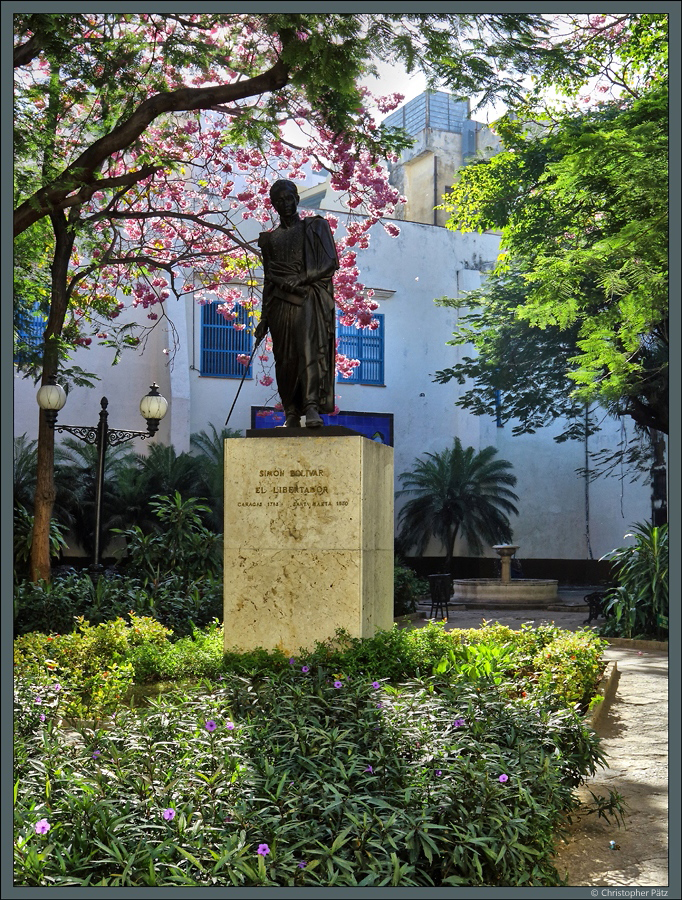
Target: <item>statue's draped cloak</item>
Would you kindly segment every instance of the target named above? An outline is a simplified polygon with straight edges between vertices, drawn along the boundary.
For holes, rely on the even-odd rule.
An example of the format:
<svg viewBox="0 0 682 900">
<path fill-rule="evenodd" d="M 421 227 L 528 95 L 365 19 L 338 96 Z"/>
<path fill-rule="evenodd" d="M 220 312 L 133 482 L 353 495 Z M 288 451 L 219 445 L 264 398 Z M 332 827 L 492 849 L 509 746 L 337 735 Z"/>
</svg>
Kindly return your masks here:
<svg viewBox="0 0 682 900">
<path fill-rule="evenodd" d="M 334 409 L 335 341 L 335 307 L 331 278 L 340 264 L 329 225 L 324 218 L 317 216 L 300 220 L 287 229 L 280 226 L 272 231 L 260 233 L 258 242 L 263 254 L 264 280 L 262 315 L 272 337 L 278 390 L 286 414 L 302 414 L 312 405 L 321 413 L 331 413 Z M 302 284 L 302 293 L 290 294 L 270 278 L 285 279 L 298 276 Z"/>
</svg>

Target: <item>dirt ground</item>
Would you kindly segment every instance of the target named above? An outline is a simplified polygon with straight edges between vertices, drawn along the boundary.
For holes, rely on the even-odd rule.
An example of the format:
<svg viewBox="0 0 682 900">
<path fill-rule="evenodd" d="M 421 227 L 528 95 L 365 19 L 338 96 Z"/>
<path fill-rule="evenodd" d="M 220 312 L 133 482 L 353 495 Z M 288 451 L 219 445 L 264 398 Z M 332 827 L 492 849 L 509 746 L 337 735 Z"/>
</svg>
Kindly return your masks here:
<svg viewBox="0 0 682 900">
<path fill-rule="evenodd" d="M 575 820 L 566 838 L 558 841 L 555 865 L 562 876 L 567 875 L 569 886 L 623 886 L 644 888 L 665 887 L 668 883 L 668 654 L 651 643 L 620 641 L 621 646 L 612 645 L 605 652 L 605 659 L 615 661 L 618 672 L 615 694 L 602 711 L 595 727 L 602 740 L 609 768 L 599 770 L 580 791 L 584 799 L 591 802 L 589 791 L 607 796 L 610 788 L 622 796 L 626 809 L 623 825 L 610 824 L 593 814 Z M 585 607 L 568 595 L 564 606 L 549 610 L 451 610 L 446 629 L 479 627 L 483 619 L 519 628 L 525 621 L 538 625 L 551 622 L 562 628 L 573 630 L 583 627 L 587 614 Z M 425 625 L 425 620 L 416 620 L 407 627 Z M 617 849 L 610 848 L 613 840 Z"/>
</svg>

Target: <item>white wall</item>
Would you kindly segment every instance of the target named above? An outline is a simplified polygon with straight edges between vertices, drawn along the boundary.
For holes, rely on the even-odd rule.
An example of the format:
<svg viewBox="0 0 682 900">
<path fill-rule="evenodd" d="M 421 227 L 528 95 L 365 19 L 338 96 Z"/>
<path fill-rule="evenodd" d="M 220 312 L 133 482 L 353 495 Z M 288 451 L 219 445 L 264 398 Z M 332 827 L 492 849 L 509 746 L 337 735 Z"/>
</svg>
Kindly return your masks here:
<svg viewBox="0 0 682 900">
<path fill-rule="evenodd" d="M 511 520 L 520 558 L 587 559 L 584 480 L 574 471 L 584 463 L 584 446 L 578 442 L 555 443 L 552 438 L 560 429 L 542 429 L 535 434 L 512 438 L 511 427 L 497 428 L 494 420 L 474 416 L 454 406 L 460 389 L 454 380 L 443 386 L 433 382 L 433 373 L 454 364 L 464 350 L 446 346 L 455 327 L 458 311 L 434 305 L 434 298 L 477 287 L 480 280 L 477 266 L 496 257 L 498 239 L 495 235 L 457 234 L 440 227 L 402 221 L 400 237 L 392 239 L 379 226 L 373 230 L 369 249 L 358 251 L 359 279 L 368 287 L 396 292 L 377 310 L 385 315 L 385 387 L 337 383 L 337 404 L 341 409 L 394 414 L 396 490 L 401 486 L 397 477 L 424 453 L 444 450 L 457 435 L 465 445 L 480 449 L 491 444 L 515 466 L 520 515 Z M 188 299 L 168 301 L 168 313 L 177 328 L 178 344 L 172 366 L 163 350 L 170 348 L 168 327 L 163 323 L 153 332 L 144 351 L 126 351 L 119 366 L 111 367 L 112 352 L 95 346 L 76 352 L 74 362 L 89 371 L 97 371 L 103 379 L 94 390 L 74 389 L 59 421 L 78 425 L 97 424 L 101 395 L 110 399 L 109 427 L 145 430 L 137 405 L 154 380 L 171 404 L 156 440 L 174 444 L 178 452 L 189 449 L 189 433 L 207 429 L 211 423 L 221 429 L 238 388 L 238 379 L 203 377 L 199 374 L 201 309 Z M 610 478 L 590 484 L 590 542 L 594 559 L 621 543 L 630 525 L 649 518 L 649 484 L 631 484 Z M 250 406 L 276 403 L 275 387 L 258 385 L 259 365 L 255 365 L 255 378 L 246 380 L 229 426 L 242 431 L 250 427 Z M 36 390 L 29 380 L 15 380 L 15 434 L 37 435 Z M 616 448 L 619 425 L 614 422 L 591 441 Z M 145 441 L 134 443 L 136 452 L 144 452 Z M 440 549 L 433 543 L 428 552 L 436 556 Z M 462 545 L 456 552 L 469 555 Z"/>
<path fill-rule="evenodd" d="M 114 350 L 92 343 L 89 347 L 76 349 L 69 364 L 98 375 L 100 380 L 94 382 L 94 388 L 75 387 L 69 392 L 66 405 L 58 415 L 58 423 L 80 426 L 94 426 L 98 424 L 102 396 L 108 398 L 109 428 L 146 431 L 146 423 L 139 410 L 139 403 L 154 381 L 158 384 L 161 392 L 168 400 L 171 396 L 171 375 L 168 356 L 162 352 L 168 347 L 168 330 L 165 321 L 160 320 L 143 348 L 124 350 L 119 363 L 113 366 Z M 36 400 L 37 387 L 32 380 L 17 375 L 15 370 L 14 389 L 14 435 L 26 433 L 30 439 L 36 438 L 38 431 L 38 406 Z M 162 420 L 155 440 L 170 444 L 174 415 L 177 422 L 180 410 L 171 403 L 168 415 Z M 143 311 L 129 311 L 122 314 L 120 321 L 139 321 L 148 324 Z M 146 441 L 136 439 L 130 446 L 138 453 L 145 452 Z M 56 433 L 57 442 L 69 435 Z"/>
</svg>

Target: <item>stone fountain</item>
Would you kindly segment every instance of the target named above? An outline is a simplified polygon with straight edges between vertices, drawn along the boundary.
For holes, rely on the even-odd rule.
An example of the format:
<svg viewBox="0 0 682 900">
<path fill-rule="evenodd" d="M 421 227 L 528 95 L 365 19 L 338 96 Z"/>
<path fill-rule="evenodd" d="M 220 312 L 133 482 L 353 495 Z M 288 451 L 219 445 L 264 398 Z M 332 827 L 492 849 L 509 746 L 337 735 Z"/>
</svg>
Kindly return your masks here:
<svg viewBox="0 0 682 900">
<path fill-rule="evenodd" d="M 546 579 L 511 578 L 511 559 L 520 546 L 511 544 L 493 545 L 501 560 L 501 577 L 497 579 L 476 578 L 453 580 L 453 590 L 452 601 L 471 607 L 478 605 L 495 608 L 545 608 L 557 602 L 558 580 Z"/>
</svg>

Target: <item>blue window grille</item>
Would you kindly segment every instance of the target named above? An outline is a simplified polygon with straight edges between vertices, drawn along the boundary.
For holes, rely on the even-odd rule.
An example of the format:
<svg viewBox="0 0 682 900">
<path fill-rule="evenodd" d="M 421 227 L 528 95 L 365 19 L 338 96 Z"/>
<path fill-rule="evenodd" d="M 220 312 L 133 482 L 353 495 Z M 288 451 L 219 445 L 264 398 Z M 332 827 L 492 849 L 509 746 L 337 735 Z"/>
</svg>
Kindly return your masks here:
<svg viewBox="0 0 682 900">
<path fill-rule="evenodd" d="M 360 365 L 353 369 L 351 377 L 347 378 L 339 375 L 337 380 L 342 383 L 354 383 L 372 385 L 384 385 L 384 314 L 374 315 L 379 324 L 375 330 L 342 325 L 339 321 L 337 335 L 339 340 L 338 347 L 338 352 L 352 359 L 360 360 Z"/>
<path fill-rule="evenodd" d="M 241 306 L 237 306 L 237 317 L 234 322 L 229 322 L 216 310 L 219 304 L 217 302 L 202 306 L 200 373 L 203 376 L 233 378 L 242 378 L 246 367 L 236 359 L 241 354 L 250 355 L 253 348 L 253 338 L 251 328 L 251 314 Z M 246 326 L 244 330 L 236 330 L 232 324 L 242 324 Z M 248 366 L 246 378 L 252 378 L 252 366 Z"/>
<path fill-rule="evenodd" d="M 28 358 L 27 350 L 36 350 L 43 343 L 43 336 L 47 323 L 47 317 L 40 312 L 36 305 L 32 311 L 18 311 L 14 318 L 15 332 L 15 345 L 14 362 L 18 365 L 24 364 Z"/>
<path fill-rule="evenodd" d="M 494 397 L 496 416 L 496 425 L 499 429 L 503 427 L 502 417 L 502 391 L 497 388 L 494 392 Z"/>
</svg>

